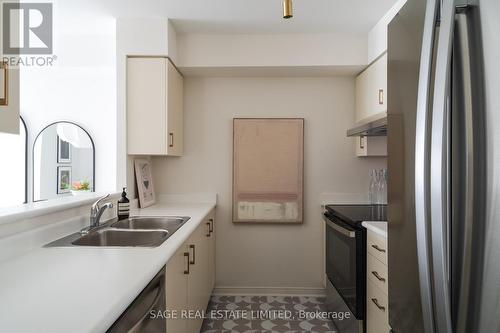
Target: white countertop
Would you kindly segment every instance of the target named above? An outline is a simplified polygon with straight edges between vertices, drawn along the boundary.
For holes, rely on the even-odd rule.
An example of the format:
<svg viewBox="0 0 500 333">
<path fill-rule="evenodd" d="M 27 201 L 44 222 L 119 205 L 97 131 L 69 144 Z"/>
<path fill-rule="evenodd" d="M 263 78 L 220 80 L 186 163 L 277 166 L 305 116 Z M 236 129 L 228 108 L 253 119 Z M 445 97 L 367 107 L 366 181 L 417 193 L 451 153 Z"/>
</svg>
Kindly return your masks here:
<svg viewBox="0 0 500 333">
<path fill-rule="evenodd" d="M 191 218 L 165 242 L 158 248 L 101 248 L 95 247 L 37 248 L 25 254 L 0 263 L 0 331 L 7 332 L 103 332 L 112 324 L 165 264 L 214 207 L 215 203 L 202 203 L 198 204 L 159 204 L 142 210 L 138 210 L 132 215 L 165 215 L 190 216 Z"/>
<path fill-rule="evenodd" d="M 362 226 L 366 227 L 365 228 L 378 234 L 385 238 L 387 238 L 387 222 L 385 221 L 364 221 L 366 222 L 362 222 Z"/>
</svg>

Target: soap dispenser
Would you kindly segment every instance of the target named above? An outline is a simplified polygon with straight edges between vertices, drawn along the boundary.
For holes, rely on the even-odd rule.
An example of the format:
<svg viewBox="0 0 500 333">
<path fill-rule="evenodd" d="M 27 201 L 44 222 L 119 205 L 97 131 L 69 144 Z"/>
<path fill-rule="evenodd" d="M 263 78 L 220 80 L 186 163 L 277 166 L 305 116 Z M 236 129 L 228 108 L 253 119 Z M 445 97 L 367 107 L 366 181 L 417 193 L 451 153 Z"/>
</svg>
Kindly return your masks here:
<svg viewBox="0 0 500 333">
<path fill-rule="evenodd" d="M 121 220 L 129 218 L 130 212 L 130 202 L 128 198 L 127 199 L 126 187 L 124 187 L 122 192 L 121 197 L 118 201 L 117 206 L 117 210 L 118 220 Z"/>
</svg>

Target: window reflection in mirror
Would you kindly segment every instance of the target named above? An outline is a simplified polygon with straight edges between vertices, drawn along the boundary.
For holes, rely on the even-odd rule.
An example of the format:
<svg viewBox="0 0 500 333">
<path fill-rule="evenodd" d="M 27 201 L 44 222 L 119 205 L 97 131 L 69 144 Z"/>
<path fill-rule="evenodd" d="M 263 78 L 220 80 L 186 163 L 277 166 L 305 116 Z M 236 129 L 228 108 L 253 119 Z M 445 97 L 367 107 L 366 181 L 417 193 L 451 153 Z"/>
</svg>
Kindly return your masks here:
<svg viewBox="0 0 500 333">
<path fill-rule="evenodd" d="M 21 204 L 26 203 L 27 199 L 27 165 L 27 131 L 24 122 L 21 117 L 20 122 L 20 134 L 14 134 L 0 133 L 0 156 L 2 156 L 2 160 L 0 164 L 0 208 L 14 206 Z"/>
<path fill-rule="evenodd" d="M 95 185 L 94 181 L 95 177 L 95 160 L 94 144 L 89 134 L 82 128 L 75 124 L 67 122 L 57 122 L 46 127 L 35 139 L 33 151 L 33 200 L 36 201 L 46 200 L 63 197 L 80 195 L 85 193 L 94 192 Z"/>
</svg>

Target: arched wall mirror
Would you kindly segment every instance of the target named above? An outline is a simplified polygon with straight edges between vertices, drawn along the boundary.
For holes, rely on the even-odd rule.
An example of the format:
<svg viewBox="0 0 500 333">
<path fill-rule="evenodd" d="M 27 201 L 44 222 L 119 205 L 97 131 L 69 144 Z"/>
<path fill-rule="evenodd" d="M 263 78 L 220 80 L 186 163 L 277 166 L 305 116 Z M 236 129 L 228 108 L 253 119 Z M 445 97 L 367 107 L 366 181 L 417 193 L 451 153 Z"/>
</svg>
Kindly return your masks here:
<svg viewBox="0 0 500 333">
<path fill-rule="evenodd" d="M 27 202 L 27 150 L 28 146 L 27 141 L 27 129 L 23 119 L 20 117 L 19 135 L 3 133 L 0 133 L 0 155 L 3 156 L 0 166 L 0 207 L 6 207 L 19 205 Z"/>
<path fill-rule="evenodd" d="M 95 191 L 95 150 L 94 143 L 88 132 L 81 127 L 73 123 L 67 122 L 56 122 L 44 128 L 35 139 L 33 151 L 33 201 L 39 201 L 46 200 L 68 196 L 72 196 Z"/>
</svg>

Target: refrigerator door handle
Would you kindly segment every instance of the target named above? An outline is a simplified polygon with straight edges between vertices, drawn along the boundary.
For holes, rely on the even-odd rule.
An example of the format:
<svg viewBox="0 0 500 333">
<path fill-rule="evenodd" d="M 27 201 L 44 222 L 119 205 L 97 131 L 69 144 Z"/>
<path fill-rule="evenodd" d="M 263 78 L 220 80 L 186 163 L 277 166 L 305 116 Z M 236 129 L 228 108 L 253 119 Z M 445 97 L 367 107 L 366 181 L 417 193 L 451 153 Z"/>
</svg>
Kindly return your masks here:
<svg viewBox="0 0 500 333">
<path fill-rule="evenodd" d="M 415 210 L 419 275 L 423 322 L 425 333 L 434 333 L 434 321 L 433 306 L 431 269 L 432 265 L 430 245 L 429 206 L 429 172 L 430 122 L 431 89 L 433 82 L 433 73 L 434 43 L 439 12 L 439 0 L 428 0 L 426 7 L 422 44 L 419 77 L 416 120 L 415 165 Z"/>
<path fill-rule="evenodd" d="M 454 158 L 451 163 L 456 167 L 451 177 L 453 224 L 452 251 L 451 255 L 453 272 L 451 280 L 452 292 L 452 320 L 455 332 L 460 333 L 479 331 L 478 326 L 479 320 L 477 315 L 478 311 L 470 311 L 476 308 L 478 292 L 477 273 L 481 270 L 477 263 L 481 261 L 478 254 L 483 243 L 477 239 L 478 225 L 482 224 L 483 218 L 480 212 L 485 211 L 484 204 L 485 200 L 483 189 L 486 188 L 483 168 L 487 159 L 483 149 L 485 145 L 484 110 L 482 102 L 483 94 L 481 81 L 484 74 L 479 54 L 477 50 L 481 50 L 481 38 L 477 23 L 478 7 L 471 5 L 458 7 L 455 17 L 455 30 L 453 42 L 452 103 L 453 107 L 452 128 L 453 137 L 452 154 Z"/>
<path fill-rule="evenodd" d="M 452 333 L 449 264 L 449 242 L 448 213 L 449 205 L 448 201 L 449 181 L 448 177 L 449 111 L 450 103 L 449 99 L 450 85 L 452 42 L 454 27 L 455 5 L 453 0 L 443 0 L 441 8 L 441 18 L 436 60 L 434 95 L 432 114 L 430 185 L 430 193 L 432 254 L 433 290 L 434 317 L 436 330 L 441 333 Z"/>
</svg>

